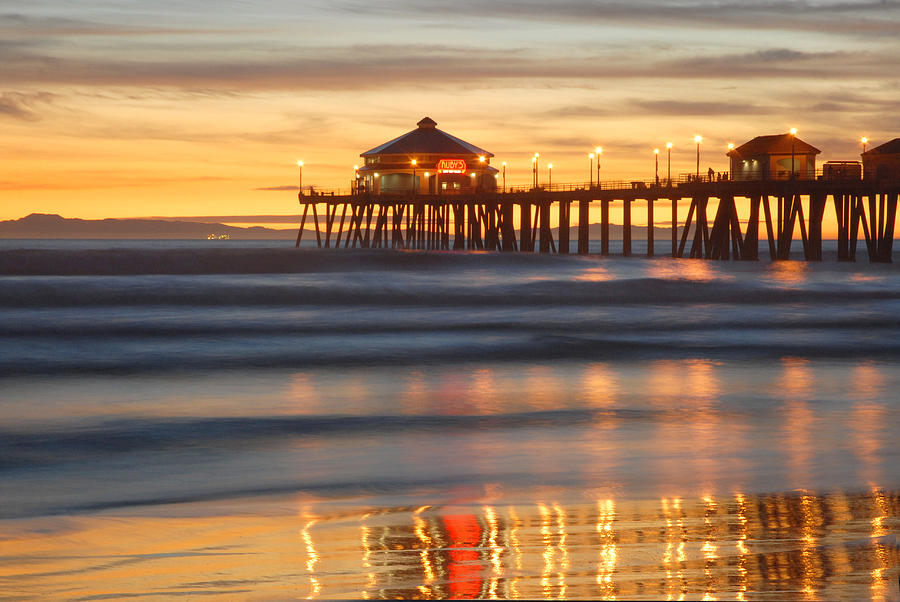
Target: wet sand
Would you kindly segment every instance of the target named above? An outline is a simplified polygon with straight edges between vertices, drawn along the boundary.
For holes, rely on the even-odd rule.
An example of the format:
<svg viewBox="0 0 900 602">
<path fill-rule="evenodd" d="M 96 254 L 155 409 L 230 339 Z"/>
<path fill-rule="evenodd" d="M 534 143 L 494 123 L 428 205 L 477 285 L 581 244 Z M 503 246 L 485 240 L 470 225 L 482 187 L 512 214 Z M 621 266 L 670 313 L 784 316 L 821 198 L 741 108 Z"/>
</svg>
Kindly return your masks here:
<svg viewBox="0 0 900 602">
<path fill-rule="evenodd" d="M 384 497 L 345 499 L 288 496 L 276 499 L 184 504 L 77 516 L 6 521 L 1 545 L 3 599 L 53 599 L 94 600 L 139 597 L 152 600 L 183 596 L 213 596 L 253 600 L 313 598 L 532 598 L 778 600 L 854 599 L 897 600 L 896 566 L 900 561 L 900 491 L 814 493 L 801 490 L 782 494 L 709 496 L 702 499 L 670 498 L 635 500 L 585 496 L 580 500 L 555 500 L 555 490 L 510 492 L 488 486 L 459 489 L 457 504 L 386 507 Z"/>
</svg>

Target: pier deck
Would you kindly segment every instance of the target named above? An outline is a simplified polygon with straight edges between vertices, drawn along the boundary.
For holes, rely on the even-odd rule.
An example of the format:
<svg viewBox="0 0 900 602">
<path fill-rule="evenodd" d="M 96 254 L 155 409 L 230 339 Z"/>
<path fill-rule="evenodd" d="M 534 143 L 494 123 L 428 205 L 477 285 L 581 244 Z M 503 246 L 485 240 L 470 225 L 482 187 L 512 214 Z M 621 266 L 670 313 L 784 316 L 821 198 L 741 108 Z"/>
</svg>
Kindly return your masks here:
<svg viewBox="0 0 900 602">
<path fill-rule="evenodd" d="M 442 250 L 485 250 L 513 252 L 571 253 L 572 204 L 578 212 L 575 253 L 588 254 L 590 204 L 600 203 L 600 253 L 609 255 L 610 205 L 622 206 L 622 255 L 631 256 L 633 204 L 646 205 L 648 257 L 654 254 L 654 225 L 659 202 L 672 212 L 664 222 L 671 225 L 671 257 L 759 260 L 759 227 L 764 224 L 770 260 L 788 260 L 798 226 L 805 260 L 822 260 L 822 224 L 827 204 L 833 205 L 837 225 L 838 261 L 856 261 L 859 240 L 863 240 L 869 262 L 891 262 L 900 181 L 824 181 L 820 180 L 744 181 L 691 181 L 668 185 L 649 182 L 605 183 L 601 186 L 567 185 L 482 193 L 434 195 L 390 195 L 317 193 L 300 195 L 300 225 L 296 243 L 299 247 L 307 221 L 310 217 L 319 248 L 355 247 Z M 553 211 L 558 219 L 558 236 L 554 238 L 550 223 Z M 689 203 L 687 215 L 679 222 L 679 204 Z M 737 208 L 748 208 L 746 220 L 739 219 Z M 711 200 L 718 201 L 713 217 L 708 215 Z M 324 216 L 318 213 L 324 204 Z"/>
</svg>

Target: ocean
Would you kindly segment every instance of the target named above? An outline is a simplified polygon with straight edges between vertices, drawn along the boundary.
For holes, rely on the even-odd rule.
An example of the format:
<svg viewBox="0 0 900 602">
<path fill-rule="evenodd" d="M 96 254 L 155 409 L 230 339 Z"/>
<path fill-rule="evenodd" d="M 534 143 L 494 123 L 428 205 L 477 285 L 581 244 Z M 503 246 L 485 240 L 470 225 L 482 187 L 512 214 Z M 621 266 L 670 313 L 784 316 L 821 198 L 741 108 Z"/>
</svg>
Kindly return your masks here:
<svg viewBox="0 0 900 602">
<path fill-rule="evenodd" d="M 641 257 L 294 249 L 290 241 L 3 241 L 0 247 L 0 600 L 73 600 L 205 598 L 236 600 L 435 598 L 540 598 L 763 600 L 900 600 L 900 268 L 890 263 L 729 262 Z"/>
</svg>

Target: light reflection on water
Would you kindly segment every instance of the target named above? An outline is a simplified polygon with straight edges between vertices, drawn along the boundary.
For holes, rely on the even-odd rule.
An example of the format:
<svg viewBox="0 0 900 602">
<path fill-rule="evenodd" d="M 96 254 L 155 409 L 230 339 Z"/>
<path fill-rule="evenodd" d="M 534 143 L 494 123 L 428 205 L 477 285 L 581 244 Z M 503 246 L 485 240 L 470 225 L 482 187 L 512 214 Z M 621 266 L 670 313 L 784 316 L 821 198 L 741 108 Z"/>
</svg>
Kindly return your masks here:
<svg viewBox="0 0 900 602">
<path fill-rule="evenodd" d="M 660 598 L 746 599 L 751 594 L 768 593 L 778 598 L 816 599 L 842 597 L 867 582 L 875 598 L 883 598 L 892 584 L 885 572 L 900 561 L 900 550 L 895 539 L 886 536 L 885 520 L 896 524 L 900 503 L 898 492 L 875 491 L 853 496 L 849 520 L 837 521 L 831 508 L 842 501 L 809 492 L 760 496 L 735 495 L 691 500 L 664 498 L 657 503 L 598 500 L 595 505 L 562 506 L 552 502 L 474 507 L 447 515 L 442 508 L 431 508 L 418 515 L 418 532 L 416 541 L 403 541 L 404 525 L 391 524 L 390 546 L 372 546 L 361 554 L 378 556 L 383 569 L 372 588 L 365 591 L 366 598 L 414 597 L 426 587 L 429 597 L 470 598 L 522 597 L 551 599 L 571 597 L 606 599 Z M 421 550 L 420 557 L 431 559 L 413 575 L 402 551 L 440 538 L 448 541 L 448 548 Z M 401 588 L 397 582 L 400 574 L 411 581 Z"/>
<path fill-rule="evenodd" d="M 779 599 L 898 598 L 900 503 L 892 438 L 898 410 L 891 394 L 899 380 L 894 367 L 868 361 L 832 363 L 787 356 L 764 367 L 703 359 L 617 362 L 490 364 L 430 367 L 403 371 L 291 372 L 259 398 L 265 412 L 318 416 L 347 413 L 374 416 L 361 430 L 326 436 L 263 435 L 234 443 L 241 455 L 257 446 L 272 450 L 265 465 L 247 464 L 246 473 L 295 473 L 306 479 L 366 464 L 365 487 L 346 493 L 293 495 L 273 511 L 271 496 L 229 502 L 130 507 L 115 511 L 4 521 L 0 549 L 0 590 L 21 599 L 219 594 L 232 597 L 407 598 Z M 437 416 L 426 425 L 377 432 L 379 415 Z M 422 467 L 423 483 L 395 484 L 409 467 Z M 590 411 L 524 419 L 517 414 L 561 409 Z M 448 416 L 466 418 L 453 430 L 440 426 Z M 204 482 L 210 463 L 188 477 Z M 242 487 L 248 474 L 228 473 Z"/>
<path fill-rule="evenodd" d="M 314 598 L 392 598 L 691 599 L 843 599 L 869 596 L 876 600 L 897 600 L 896 568 L 900 562 L 900 491 L 873 490 L 866 492 L 820 494 L 808 491 L 760 495 L 740 493 L 689 499 L 676 496 L 651 500 L 598 499 L 592 502 L 562 504 L 551 498 L 435 506 L 385 508 L 304 497 L 296 514 L 244 514 L 240 512 L 202 518 L 175 515 L 165 518 L 114 515 L 85 518 L 57 527 L 53 555 L 48 554 L 47 533 L 30 532 L 26 523 L 7 535 L 3 546 L 16 546 L 17 559 L 5 556 L 6 567 L 0 584 L 7 593 L 26 592 L 38 597 L 136 596 L 151 577 L 155 595 L 175 594 L 286 595 Z M 230 579 L 199 581 L 199 575 L 228 574 Z M 177 542 L 182 546 L 178 553 L 164 553 Z M 126 541 L 132 552 L 122 554 Z"/>
</svg>

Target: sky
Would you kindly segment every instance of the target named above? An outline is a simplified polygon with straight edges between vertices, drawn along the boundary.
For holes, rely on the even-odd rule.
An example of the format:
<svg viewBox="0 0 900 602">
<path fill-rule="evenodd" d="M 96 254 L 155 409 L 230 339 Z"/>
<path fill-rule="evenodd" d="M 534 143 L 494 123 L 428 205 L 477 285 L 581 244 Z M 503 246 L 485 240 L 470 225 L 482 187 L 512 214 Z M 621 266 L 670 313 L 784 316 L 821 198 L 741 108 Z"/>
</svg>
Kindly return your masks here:
<svg viewBox="0 0 900 602">
<path fill-rule="evenodd" d="M 303 185 L 347 189 L 360 153 L 411 130 L 426 115 L 436 120 L 439 128 L 496 154 L 493 162 L 508 161 L 508 184 L 529 184 L 533 152 L 554 165 L 553 182 L 580 182 L 589 179 L 588 151 L 603 146 L 602 179 L 653 179 L 653 148 L 672 141 L 672 174 L 695 170 L 694 135 L 702 134 L 701 169 L 727 170 L 726 145 L 798 128 L 798 137 L 823 150 L 818 161 L 859 158 L 861 135 L 870 138 L 869 149 L 900 134 L 900 2 L 880 1 L 581 0 L 321 1 L 277 0 L 0 0 L 0 219 L 15 219 L 34 212 L 85 218 L 152 216 L 284 215 L 296 213 L 297 160 L 304 160 Z"/>
</svg>

